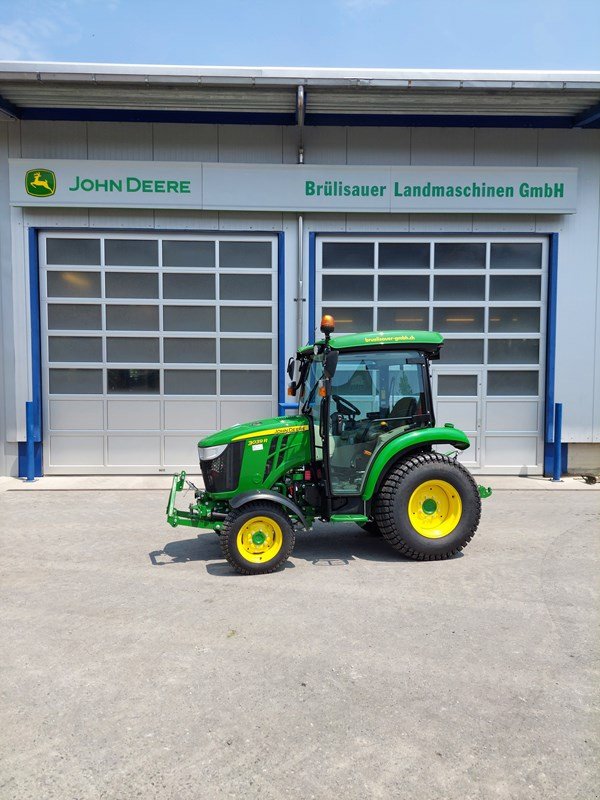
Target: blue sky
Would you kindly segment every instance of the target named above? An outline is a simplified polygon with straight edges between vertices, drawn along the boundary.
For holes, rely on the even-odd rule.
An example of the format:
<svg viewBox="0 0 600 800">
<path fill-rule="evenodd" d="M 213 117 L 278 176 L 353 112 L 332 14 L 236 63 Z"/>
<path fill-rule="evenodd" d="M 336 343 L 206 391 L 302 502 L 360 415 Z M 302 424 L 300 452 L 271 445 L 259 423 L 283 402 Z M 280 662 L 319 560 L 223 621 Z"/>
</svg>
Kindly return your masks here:
<svg viewBox="0 0 600 800">
<path fill-rule="evenodd" d="M 600 69 L 600 0 L 253 0 L 59 0 L 0 0 L 0 60 L 88 61 L 161 64 L 224 65 L 337 66 L 416 68 L 560 69 Z"/>
</svg>

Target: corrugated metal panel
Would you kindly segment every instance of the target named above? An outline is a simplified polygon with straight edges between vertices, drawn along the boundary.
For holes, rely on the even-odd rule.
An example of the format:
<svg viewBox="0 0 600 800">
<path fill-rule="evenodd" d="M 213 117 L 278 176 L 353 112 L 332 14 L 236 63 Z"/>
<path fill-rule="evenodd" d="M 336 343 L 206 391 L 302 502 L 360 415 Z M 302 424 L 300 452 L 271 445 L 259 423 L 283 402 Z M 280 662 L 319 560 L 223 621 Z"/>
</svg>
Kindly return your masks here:
<svg viewBox="0 0 600 800">
<path fill-rule="evenodd" d="M 0 92 L 5 99 L 19 107 L 94 108 L 144 109 L 241 112 L 245 111 L 295 113 L 295 91 L 288 89 L 263 89 L 248 87 L 243 89 L 226 87 L 212 88 L 201 86 L 186 87 L 177 85 L 172 87 L 131 84 L 107 85 L 92 84 L 46 83 L 0 82 Z"/>
<path fill-rule="evenodd" d="M 385 165 L 410 165 L 410 150 L 411 128 L 376 128 L 354 127 L 348 129 L 347 144 L 347 163 L 355 165 L 372 165 L 376 164 Z"/>
<path fill-rule="evenodd" d="M 306 93 L 306 114 L 338 113 L 351 114 L 467 114 L 507 114 L 571 116 L 599 102 L 600 96 L 597 92 L 533 91 L 511 90 L 506 91 L 432 90 L 411 89 L 402 91 L 357 88 L 353 90 L 310 89 Z"/>
</svg>

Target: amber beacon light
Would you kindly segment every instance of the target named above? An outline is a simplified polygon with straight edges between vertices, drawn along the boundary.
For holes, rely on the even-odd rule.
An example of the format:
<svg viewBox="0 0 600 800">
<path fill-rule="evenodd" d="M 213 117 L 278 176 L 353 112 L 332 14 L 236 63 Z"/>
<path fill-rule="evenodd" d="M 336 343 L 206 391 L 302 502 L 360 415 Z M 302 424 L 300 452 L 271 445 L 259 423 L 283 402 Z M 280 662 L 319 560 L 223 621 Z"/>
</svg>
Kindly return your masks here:
<svg viewBox="0 0 600 800">
<path fill-rule="evenodd" d="M 335 321 L 332 315 L 326 314 L 322 316 L 320 327 L 320 331 L 324 334 L 329 335 L 334 332 L 335 326 Z"/>
</svg>

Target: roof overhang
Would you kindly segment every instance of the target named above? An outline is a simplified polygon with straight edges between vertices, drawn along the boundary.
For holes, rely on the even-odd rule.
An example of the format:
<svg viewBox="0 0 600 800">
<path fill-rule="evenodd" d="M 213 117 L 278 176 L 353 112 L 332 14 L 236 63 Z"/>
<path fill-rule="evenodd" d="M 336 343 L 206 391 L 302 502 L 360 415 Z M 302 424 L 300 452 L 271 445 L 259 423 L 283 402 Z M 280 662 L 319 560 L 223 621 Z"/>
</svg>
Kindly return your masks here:
<svg viewBox="0 0 600 800">
<path fill-rule="evenodd" d="M 15 62 L 0 62 L 0 118 L 11 119 L 219 123 L 296 125 L 301 113 L 304 125 L 337 125 L 583 128 L 600 128 L 600 72 L 417 70 L 284 68 L 272 67 L 205 67 Z M 303 88 L 303 109 L 299 109 L 299 86 Z"/>
</svg>

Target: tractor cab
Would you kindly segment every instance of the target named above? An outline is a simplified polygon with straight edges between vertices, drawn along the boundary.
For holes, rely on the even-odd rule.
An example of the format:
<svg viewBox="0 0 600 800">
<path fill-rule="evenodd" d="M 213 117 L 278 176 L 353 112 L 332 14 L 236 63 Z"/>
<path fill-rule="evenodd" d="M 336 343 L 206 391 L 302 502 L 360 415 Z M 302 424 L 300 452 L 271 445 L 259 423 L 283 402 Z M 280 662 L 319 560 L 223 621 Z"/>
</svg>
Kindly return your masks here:
<svg viewBox="0 0 600 800">
<path fill-rule="evenodd" d="M 291 358 L 287 370 L 291 378 L 296 370 L 300 379 L 291 385 L 292 394 L 298 395 L 301 412 L 311 419 L 316 462 L 322 462 L 332 495 L 359 495 L 371 462 L 386 443 L 407 432 L 435 426 L 429 369 L 429 360 L 438 358 L 443 339 L 439 334 L 419 331 L 395 331 L 331 337 L 328 333 L 334 325 L 331 316 L 326 316 L 321 329 L 326 332 L 324 341 L 298 352 L 298 362 Z"/>
</svg>

